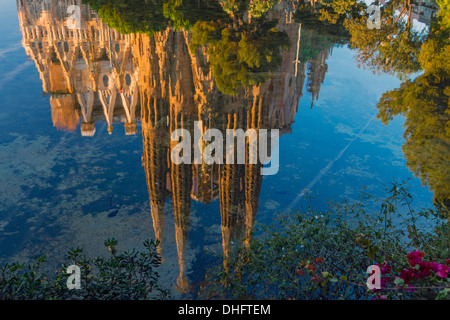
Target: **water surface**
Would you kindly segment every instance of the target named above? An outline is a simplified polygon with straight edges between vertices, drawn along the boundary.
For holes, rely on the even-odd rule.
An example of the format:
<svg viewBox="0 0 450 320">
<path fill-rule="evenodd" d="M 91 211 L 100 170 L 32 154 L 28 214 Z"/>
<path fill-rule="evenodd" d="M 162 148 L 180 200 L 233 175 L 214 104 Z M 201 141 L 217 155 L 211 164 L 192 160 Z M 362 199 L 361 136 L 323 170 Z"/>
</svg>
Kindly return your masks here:
<svg viewBox="0 0 450 320">
<path fill-rule="evenodd" d="M 0 258 L 2 262 L 28 259 L 36 254 L 46 254 L 55 269 L 62 263 L 69 248 L 81 246 L 89 256 L 106 253 L 102 242 L 111 236 L 119 240 L 119 249 L 140 248 L 146 238 L 161 238 L 163 262 L 162 284 L 186 293 L 192 290 L 194 284 L 202 280 L 207 252 L 226 253 L 239 234 L 249 235 L 256 224 L 271 222 L 274 215 L 287 209 L 299 209 L 308 193 L 314 193 L 314 205 L 321 209 L 329 199 L 356 199 L 363 188 L 375 195 L 381 195 L 386 185 L 394 181 L 408 180 L 417 207 L 432 207 L 433 193 L 408 169 L 403 151 L 404 118 L 398 116 L 386 126 L 377 118 L 377 103 L 384 92 L 399 87 L 401 80 L 391 75 L 377 75 L 356 65 L 354 50 L 337 43 L 327 43 L 320 34 L 299 27 L 299 23 L 289 18 L 295 7 L 290 1 L 281 1 L 269 17 L 277 19 L 275 36 L 256 23 L 274 58 L 260 74 L 243 75 L 249 86 L 236 85 L 234 74 L 214 69 L 214 58 L 202 46 L 195 51 L 188 48 L 194 39 L 190 31 L 165 28 L 152 34 L 123 34 L 107 26 L 90 7 L 81 4 L 82 26 L 72 34 L 65 24 L 66 8 L 51 0 L 52 9 L 42 9 L 42 1 L 6 2 L 0 15 L 0 24 L 4 34 L 0 39 L 0 201 Z M 203 131 L 209 128 L 280 129 L 280 168 L 276 175 L 260 176 L 262 164 L 226 165 L 174 165 L 170 160 L 170 131 L 182 127 L 193 131 L 193 121 L 203 120 Z M 249 22 L 244 19 L 239 27 L 251 36 Z M 252 85 L 255 77 L 262 83 Z M 299 51 L 301 60 L 295 63 Z"/>
</svg>

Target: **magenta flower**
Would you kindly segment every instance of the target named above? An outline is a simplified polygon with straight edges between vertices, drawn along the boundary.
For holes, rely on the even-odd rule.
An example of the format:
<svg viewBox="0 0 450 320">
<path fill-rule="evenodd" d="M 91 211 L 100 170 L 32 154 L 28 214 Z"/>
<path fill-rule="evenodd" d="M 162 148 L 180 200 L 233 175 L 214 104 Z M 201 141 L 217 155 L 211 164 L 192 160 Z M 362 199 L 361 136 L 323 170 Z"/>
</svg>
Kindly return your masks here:
<svg viewBox="0 0 450 320">
<path fill-rule="evenodd" d="M 391 272 L 392 267 L 391 269 L 391 267 L 386 260 L 385 260 L 383 264 L 376 263 L 378 264 L 375 264 L 379 267 L 382 274 L 390 274 Z"/>
<path fill-rule="evenodd" d="M 413 267 L 421 262 L 422 262 L 422 257 L 426 256 L 424 252 L 419 252 L 419 250 L 417 250 L 412 252 L 407 255 L 408 260 L 411 266 Z"/>
<path fill-rule="evenodd" d="M 443 278 L 447 278 L 450 271 L 450 267 L 449 267 L 445 265 L 437 264 L 437 262 L 434 266 L 433 270 L 439 277 Z"/>
<path fill-rule="evenodd" d="M 399 278 L 403 279 L 405 284 L 408 284 L 410 280 L 411 280 L 415 277 L 415 273 L 412 271 L 408 269 L 404 269 L 406 270 L 402 270 L 399 276 Z"/>
</svg>

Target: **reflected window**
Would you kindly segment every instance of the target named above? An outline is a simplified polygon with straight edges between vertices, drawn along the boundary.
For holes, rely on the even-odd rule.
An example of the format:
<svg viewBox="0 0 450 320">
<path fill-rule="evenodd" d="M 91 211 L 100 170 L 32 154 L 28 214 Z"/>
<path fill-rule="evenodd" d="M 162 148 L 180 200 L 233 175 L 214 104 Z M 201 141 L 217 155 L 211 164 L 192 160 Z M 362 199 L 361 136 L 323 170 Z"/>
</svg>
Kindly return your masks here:
<svg viewBox="0 0 450 320">
<path fill-rule="evenodd" d="M 106 74 L 103 78 L 103 83 L 105 87 L 108 87 L 109 83 L 109 78 Z"/>
</svg>

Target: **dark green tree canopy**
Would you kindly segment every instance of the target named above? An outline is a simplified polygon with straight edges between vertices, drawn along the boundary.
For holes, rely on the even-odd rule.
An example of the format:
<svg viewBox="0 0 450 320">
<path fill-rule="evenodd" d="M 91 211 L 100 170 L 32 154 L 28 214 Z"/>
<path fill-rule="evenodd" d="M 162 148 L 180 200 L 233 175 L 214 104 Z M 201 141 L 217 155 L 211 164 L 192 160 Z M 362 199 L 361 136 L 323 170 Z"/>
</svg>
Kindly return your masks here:
<svg viewBox="0 0 450 320">
<path fill-rule="evenodd" d="M 217 87 L 221 92 L 232 95 L 236 93 L 238 88 L 261 83 L 267 80 L 269 75 L 281 62 L 281 51 L 283 47 L 289 46 L 289 39 L 286 33 L 275 30 L 277 23 L 276 19 L 269 21 L 261 18 L 253 20 L 249 23 L 245 23 L 241 20 L 224 20 L 220 22 L 197 22 L 193 29 L 193 34 L 190 48 L 194 53 L 200 46 L 207 45 L 210 59 L 210 65 Z"/>
<path fill-rule="evenodd" d="M 130 0 L 126 1 L 116 0 L 82 0 L 86 3 L 89 4 L 92 9 L 96 11 L 104 23 L 120 32 L 125 34 L 138 32 L 152 34 L 159 31 L 165 30 L 170 20 L 164 16 L 163 7 L 164 0 L 154 0 L 150 1 L 146 0 Z"/>
<path fill-rule="evenodd" d="M 429 34 L 421 46 L 421 50 L 417 58 L 424 73 L 414 79 L 409 79 L 402 83 L 400 88 L 392 90 L 383 94 L 378 105 L 379 113 L 378 117 L 386 124 L 397 115 L 405 116 L 405 130 L 404 137 L 406 141 L 403 147 L 408 166 L 421 180 L 424 185 L 428 185 L 434 192 L 434 198 L 437 203 L 449 203 L 450 195 L 450 90 L 450 28 L 445 27 L 444 20 L 438 15 L 437 19 L 431 23 Z"/>
<path fill-rule="evenodd" d="M 177 29 L 189 29 L 199 20 L 203 21 L 218 20 L 223 19 L 226 15 L 217 0 L 198 0 L 194 1 L 186 0 L 129 0 L 125 1 L 117 0 L 82 0 L 98 13 L 100 17 L 109 27 L 113 28 L 122 33 L 145 33 L 151 35 L 157 32 L 165 30 L 169 25 Z"/>
</svg>

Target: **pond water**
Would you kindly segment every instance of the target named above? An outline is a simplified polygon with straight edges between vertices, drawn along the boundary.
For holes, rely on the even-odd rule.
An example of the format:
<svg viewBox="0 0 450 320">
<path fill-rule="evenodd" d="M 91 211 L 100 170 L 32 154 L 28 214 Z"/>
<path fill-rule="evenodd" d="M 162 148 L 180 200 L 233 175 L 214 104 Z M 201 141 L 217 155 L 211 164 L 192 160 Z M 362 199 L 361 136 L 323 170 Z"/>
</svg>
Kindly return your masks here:
<svg viewBox="0 0 450 320">
<path fill-rule="evenodd" d="M 104 240 L 114 236 L 119 242 L 118 249 L 141 248 L 144 239 L 159 238 L 162 242 L 162 284 L 189 297 L 195 285 L 203 279 L 207 252 L 226 254 L 237 233 L 249 234 L 258 223 L 270 223 L 276 214 L 287 209 L 299 209 L 304 201 L 312 201 L 317 208 L 323 208 L 328 200 L 357 199 L 362 188 L 375 195 L 382 195 L 385 187 L 394 181 L 407 181 L 416 207 L 432 207 L 433 191 L 412 174 L 403 151 L 405 118 L 399 115 L 386 125 L 379 119 L 377 105 L 383 93 L 399 87 L 402 81 L 393 75 L 377 74 L 358 66 L 356 53 L 339 34 L 325 35 L 311 29 L 294 17 L 297 1 L 279 1 L 265 18 L 225 18 L 233 15 L 209 3 L 210 12 L 192 9 L 188 18 L 168 22 L 154 11 L 154 23 L 137 23 L 142 30 L 153 28 L 150 33 L 120 33 L 107 14 L 101 19 L 96 11 L 84 4 L 74 2 L 80 9 L 80 25 L 72 30 L 68 25 L 70 1 L 17 1 L 2 3 L 0 50 L 0 262 L 24 261 L 37 254 L 45 254 L 55 269 L 63 262 L 68 249 L 79 246 L 90 256 L 105 254 Z M 275 129 L 279 129 L 279 171 L 272 175 L 261 175 L 262 164 L 190 164 L 175 165 L 170 156 L 176 142 L 170 142 L 171 131 L 182 127 L 193 134 L 195 122 L 201 120 L 201 134 L 210 128 Z M 237 47 L 243 50 L 232 61 L 229 51 Z M 314 194 L 314 200 L 305 200 L 308 193 Z M 195 25 L 192 17 L 206 22 Z"/>
</svg>

